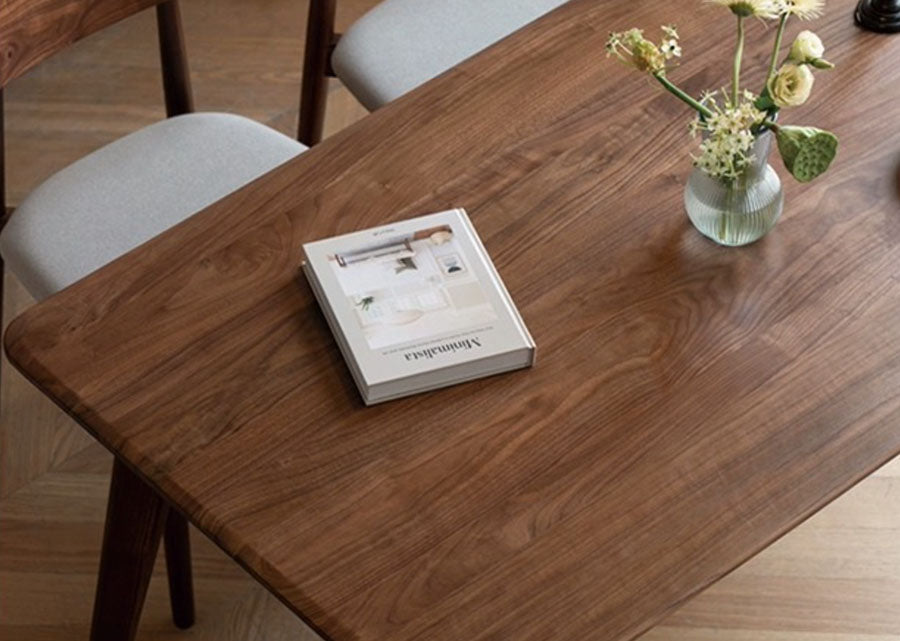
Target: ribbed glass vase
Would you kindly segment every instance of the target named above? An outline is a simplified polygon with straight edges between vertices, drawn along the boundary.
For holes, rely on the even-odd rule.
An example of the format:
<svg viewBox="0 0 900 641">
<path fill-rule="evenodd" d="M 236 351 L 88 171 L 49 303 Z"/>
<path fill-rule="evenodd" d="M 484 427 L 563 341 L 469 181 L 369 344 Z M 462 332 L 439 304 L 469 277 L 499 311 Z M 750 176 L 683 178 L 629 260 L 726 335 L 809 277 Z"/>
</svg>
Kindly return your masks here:
<svg viewBox="0 0 900 641">
<path fill-rule="evenodd" d="M 765 132 L 755 141 L 752 153 L 754 160 L 741 177 L 733 181 L 726 181 L 712 177 L 696 167 L 687 182 L 684 198 L 687 215 L 697 230 L 720 245 L 729 246 L 739 246 L 751 243 L 761 238 L 773 228 L 783 211 L 784 195 L 781 182 L 776 172 L 768 163 L 774 137 L 771 132 Z"/>
</svg>

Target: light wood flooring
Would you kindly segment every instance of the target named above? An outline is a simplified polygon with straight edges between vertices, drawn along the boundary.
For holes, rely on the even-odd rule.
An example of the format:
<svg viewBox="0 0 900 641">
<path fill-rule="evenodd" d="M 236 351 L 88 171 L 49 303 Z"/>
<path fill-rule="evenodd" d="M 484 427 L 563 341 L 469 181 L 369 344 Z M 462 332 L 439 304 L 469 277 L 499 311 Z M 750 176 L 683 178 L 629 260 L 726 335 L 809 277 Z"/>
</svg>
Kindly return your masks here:
<svg viewBox="0 0 900 641">
<path fill-rule="evenodd" d="M 900 641 L 900 460 L 895 460 L 756 558 L 672 614 L 642 641 Z M 0 417 L 0 640 L 53 641 L 87 638 L 111 458 L 64 415 L 30 387 L 4 360 Z M 7 91 L 8 190 L 13 204 L 48 175 L 88 152 L 163 116 L 152 14 L 139 15 L 80 44 L 10 86 Z M 242 113 L 292 135 L 295 129 L 306 2 L 302 0 L 182 0 L 198 108 Z M 199 619 L 193 630 L 180 633 L 169 624 L 165 577 L 157 567 L 142 621 L 140 639 L 244 640 L 280 640 L 311 641 L 318 638 L 216 548 L 195 532 L 194 547 Z M 334 132 L 366 114 L 336 82 L 332 86 L 327 131 Z M 7 275 L 6 322 L 32 302 L 15 279 Z M 338 22 L 348 24 L 376 0 L 341 0 Z"/>
</svg>

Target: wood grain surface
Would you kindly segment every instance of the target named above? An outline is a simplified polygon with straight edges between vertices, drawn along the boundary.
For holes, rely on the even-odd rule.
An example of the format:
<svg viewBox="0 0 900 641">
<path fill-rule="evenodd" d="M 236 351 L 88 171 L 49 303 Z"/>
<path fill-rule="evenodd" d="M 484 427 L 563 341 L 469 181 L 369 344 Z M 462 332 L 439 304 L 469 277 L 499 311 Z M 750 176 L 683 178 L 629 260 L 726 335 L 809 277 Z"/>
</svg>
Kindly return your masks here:
<svg viewBox="0 0 900 641">
<path fill-rule="evenodd" d="M 5 339 L 12 362 L 189 514 L 195 523 L 325 635 L 333 639 L 628 639 L 794 526 L 900 450 L 898 226 L 899 68 L 878 63 L 900 56 L 900 40 L 857 32 L 849 21 L 853 2 L 830 2 L 828 18 L 816 24 L 839 68 L 816 85 L 826 97 L 795 115 L 840 133 L 844 147 L 826 180 L 788 188 L 788 215 L 765 241 L 740 251 L 716 248 L 687 226 L 680 205 L 688 147 L 679 106 L 603 60 L 602 44 L 609 29 L 665 23 L 693 8 L 691 3 L 577 1 L 239 192 L 14 322 Z M 295 270 L 302 242 L 452 205 L 466 206 L 542 351 L 537 369 L 363 410 L 314 300 Z M 708 64 L 727 59 L 727 44 L 705 38 L 722 17 L 711 7 L 679 25 L 691 56 L 677 74 L 693 92 L 721 81 Z M 765 48 L 754 43 L 747 54 L 763 68 Z"/>
<path fill-rule="evenodd" d="M 37 64 L 81 39 L 90 35 L 135 13 L 159 3 L 164 0 L 5 0 L 0 6 L 0 86 L 4 86 L 11 80 L 22 75 Z"/>
</svg>

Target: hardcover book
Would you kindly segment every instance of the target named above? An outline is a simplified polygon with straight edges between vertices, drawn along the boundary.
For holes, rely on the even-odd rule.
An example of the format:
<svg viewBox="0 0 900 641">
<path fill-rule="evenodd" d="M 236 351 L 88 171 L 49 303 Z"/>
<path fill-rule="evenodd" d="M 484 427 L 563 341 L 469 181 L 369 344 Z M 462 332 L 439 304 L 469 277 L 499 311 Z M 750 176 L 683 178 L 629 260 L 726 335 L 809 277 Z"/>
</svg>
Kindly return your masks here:
<svg viewBox="0 0 900 641">
<path fill-rule="evenodd" d="M 500 373 L 531 366 L 535 358 L 535 345 L 464 209 L 456 209 L 303 245 L 303 269 L 365 403 L 369 405 Z"/>
</svg>

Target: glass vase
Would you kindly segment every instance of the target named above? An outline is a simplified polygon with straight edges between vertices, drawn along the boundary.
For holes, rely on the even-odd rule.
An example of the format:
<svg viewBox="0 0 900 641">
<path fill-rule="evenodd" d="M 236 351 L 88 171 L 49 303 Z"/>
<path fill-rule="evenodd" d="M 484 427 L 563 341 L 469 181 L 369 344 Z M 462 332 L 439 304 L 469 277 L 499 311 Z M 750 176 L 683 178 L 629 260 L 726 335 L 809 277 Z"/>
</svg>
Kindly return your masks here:
<svg viewBox="0 0 900 641">
<path fill-rule="evenodd" d="M 722 246 L 739 246 L 751 243 L 761 238 L 773 228 L 783 211 L 784 199 L 783 189 L 778 173 L 767 163 L 775 136 L 770 132 L 764 132 L 757 139 L 751 152 L 754 158 L 741 177 L 732 181 L 713 178 L 700 169 L 695 168 L 688 181 L 684 196 L 685 205 L 688 216 L 695 228 L 701 233 Z"/>
</svg>

